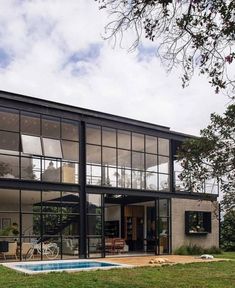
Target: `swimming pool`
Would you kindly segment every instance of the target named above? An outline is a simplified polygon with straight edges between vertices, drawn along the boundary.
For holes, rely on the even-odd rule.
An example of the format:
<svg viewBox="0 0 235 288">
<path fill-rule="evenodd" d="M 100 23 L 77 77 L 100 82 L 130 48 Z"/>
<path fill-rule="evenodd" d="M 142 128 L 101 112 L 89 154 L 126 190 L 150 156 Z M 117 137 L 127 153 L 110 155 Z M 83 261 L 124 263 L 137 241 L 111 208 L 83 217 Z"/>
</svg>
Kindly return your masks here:
<svg viewBox="0 0 235 288">
<path fill-rule="evenodd" d="M 28 274 L 33 274 L 53 272 L 60 272 L 64 271 L 71 272 L 86 271 L 100 269 L 124 268 L 129 268 L 133 266 L 122 264 L 113 263 L 107 262 L 103 262 L 91 260 L 61 260 L 59 261 L 49 261 L 25 262 L 6 263 L 2 264 L 6 267 Z"/>
</svg>

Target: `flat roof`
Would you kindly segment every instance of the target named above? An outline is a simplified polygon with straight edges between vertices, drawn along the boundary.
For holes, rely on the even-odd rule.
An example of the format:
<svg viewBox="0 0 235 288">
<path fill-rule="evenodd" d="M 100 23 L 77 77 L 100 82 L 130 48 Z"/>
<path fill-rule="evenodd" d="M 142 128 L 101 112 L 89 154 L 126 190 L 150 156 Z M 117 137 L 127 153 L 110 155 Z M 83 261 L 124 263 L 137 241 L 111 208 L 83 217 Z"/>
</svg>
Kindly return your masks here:
<svg viewBox="0 0 235 288">
<path fill-rule="evenodd" d="M 130 118 L 111 114 L 97 111 L 85 108 L 78 107 L 62 103 L 54 102 L 55 101 L 41 99 L 34 97 L 11 92 L 2 90 L 0 90 L 0 98 L 26 103 L 43 107 L 66 111 L 66 112 L 75 113 L 82 115 L 99 118 L 102 119 L 115 121 L 124 123 L 125 124 L 129 124 L 143 127 L 156 130 L 183 137 L 184 138 L 191 138 L 195 136 L 174 131 L 171 131 L 169 127 L 155 124 Z"/>
</svg>

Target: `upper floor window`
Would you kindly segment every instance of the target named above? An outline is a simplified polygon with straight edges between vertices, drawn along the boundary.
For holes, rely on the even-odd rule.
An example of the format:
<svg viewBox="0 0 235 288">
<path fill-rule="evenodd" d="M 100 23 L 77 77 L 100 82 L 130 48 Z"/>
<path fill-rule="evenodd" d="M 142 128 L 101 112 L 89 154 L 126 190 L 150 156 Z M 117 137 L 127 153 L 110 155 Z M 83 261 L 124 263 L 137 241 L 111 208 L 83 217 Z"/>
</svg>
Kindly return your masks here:
<svg viewBox="0 0 235 288">
<path fill-rule="evenodd" d="M 41 141 L 40 137 L 25 135 L 22 134 L 21 136 L 22 144 L 22 150 L 24 154 L 38 155 L 42 155 L 42 152 Z"/>
<path fill-rule="evenodd" d="M 4 130 L 13 131 L 19 131 L 19 113 L 17 110 L 11 109 L 0 108 L 0 129 Z"/>
<path fill-rule="evenodd" d="M 25 112 L 21 114 L 21 133 L 26 134 L 33 135 L 37 135 L 38 137 L 41 133 L 40 115 L 31 113 L 27 113 Z"/>
<path fill-rule="evenodd" d="M 46 137 L 55 138 L 60 138 L 60 119 L 54 117 L 44 116 L 42 118 L 42 135 Z"/>
</svg>

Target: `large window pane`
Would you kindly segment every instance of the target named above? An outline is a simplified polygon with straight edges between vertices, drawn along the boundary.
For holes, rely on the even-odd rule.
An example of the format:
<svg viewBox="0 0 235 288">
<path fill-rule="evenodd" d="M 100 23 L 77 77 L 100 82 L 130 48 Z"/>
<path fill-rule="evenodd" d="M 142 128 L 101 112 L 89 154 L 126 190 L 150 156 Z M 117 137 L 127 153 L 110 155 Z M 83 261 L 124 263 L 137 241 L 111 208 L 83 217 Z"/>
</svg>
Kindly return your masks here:
<svg viewBox="0 0 235 288">
<path fill-rule="evenodd" d="M 17 110 L 9 109 L 0 108 L 0 129 L 12 131 L 19 131 L 19 114 Z"/>
<path fill-rule="evenodd" d="M 127 150 L 131 149 L 131 133 L 127 131 L 123 130 L 118 130 L 118 148 L 129 149 Z"/>
<path fill-rule="evenodd" d="M 102 181 L 103 179 L 102 185 L 107 186 L 109 186 L 116 187 L 117 173 L 117 172 L 116 168 L 108 167 L 110 166 L 104 166 L 106 167 L 102 167 L 102 175 L 103 173 Z"/>
<path fill-rule="evenodd" d="M 87 218 L 87 234 L 89 235 L 96 236 L 101 235 L 102 231 L 102 225 L 101 216 L 93 215 L 88 215 Z"/>
<path fill-rule="evenodd" d="M 158 138 L 158 152 L 160 155 L 164 155 L 168 156 L 169 154 L 169 141 L 168 139 Z"/>
<path fill-rule="evenodd" d="M 5 217 L 1 214 L 0 218 L 10 218 L 7 216 L 11 216 L 7 213 L 9 213 L 9 211 L 14 211 L 16 212 L 20 210 L 19 201 L 19 190 L 9 189 L 0 189 L 0 210 L 1 212 L 5 211 L 6 213 Z M 10 199 L 11 201 L 8 200 Z"/>
<path fill-rule="evenodd" d="M 36 213 L 40 213 L 41 209 L 41 191 L 26 190 L 22 190 L 21 193 L 21 208 L 23 212 L 31 213 L 32 212 Z M 32 225 L 32 219 L 28 219 L 28 223 L 25 223 L 23 230 L 27 229 L 28 227 Z"/>
<path fill-rule="evenodd" d="M 158 158 L 159 164 L 159 168 L 158 166 L 159 172 L 160 173 L 164 173 L 168 174 L 169 172 L 169 158 L 167 157 L 159 156 Z"/>
<path fill-rule="evenodd" d="M 46 137 L 59 138 L 60 138 L 60 122 L 59 118 L 49 117 L 45 117 L 45 115 L 42 119 L 42 135 Z"/>
<path fill-rule="evenodd" d="M 89 143 L 93 144 L 97 144 L 101 145 L 101 128 L 100 126 L 92 125 L 87 125 L 86 128 L 86 142 Z"/>
<path fill-rule="evenodd" d="M 166 199 L 160 199 L 159 202 L 159 215 L 162 217 L 167 217 L 168 215 L 168 200 Z"/>
<path fill-rule="evenodd" d="M 144 170 L 144 153 L 136 152 L 132 152 L 132 169 L 140 170 Z"/>
<path fill-rule="evenodd" d="M 63 162 L 62 165 L 62 182 L 65 183 L 70 183 L 77 184 L 79 182 L 78 171 L 78 163 L 67 162 Z"/>
<path fill-rule="evenodd" d="M 144 149 L 144 135 L 135 133 L 132 133 L 132 149 L 138 151 L 142 151 L 143 153 Z"/>
<path fill-rule="evenodd" d="M 19 178 L 19 157 L 12 156 L 8 155 L 0 155 L 0 177 L 3 178 L 8 178 L 10 179 Z"/>
<path fill-rule="evenodd" d="M 28 113 L 23 113 L 25 114 L 21 114 L 21 132 L 27 134 L 36 135 L 40 135 L 40 116 L 36 114 Z"/>
<path fill-rule="evenodd" d="M 132 171 L 132 188 L 137 189 L 145 189 L 145 172 L 141 171 Z"/>
<path fill-rule="evenodd" d="M 60 140 L 51 139 L 47 138 L 43 138 L 43 143 L 44 155 L 49 157 L 53 157 L 62 158 L 62 156 L 61 145 Z"/>
<path fill-rule="evenodd" d="M 117 179 L 118 187 L 127 188 L 131 188 L 131 170 L 128 170 L 124 168 L 122 168 L 117 170 Z"/>
<path fill-rule="evenodd" d="M 100 164 L 101 164 L 101 148 L 100 146 L 88 145 L 85 147 L 88 149 L 86 149 L 87 154 L 86 159 L 87 159 L 87 163 Z"/>
<path fill-rule="evenodd" d="M 108 128 L 106 127 L 102 127 L 102 141 L 103 145 L 108 146 L 116 147 L 116 130 L 114 129 Z"/>
<path fill-rule="evenodd" d="M 62 139 L 78 141 L 79 139 L 79 135 L 78 122 L 75 122 L 63 119 L 61 125 L 62 135 Z"/>
<path fill-rule="evenodd" d="M 103 147 L 103 165 L 107 165 L 116 166 L 116 149 Z"/>
<path fill-rule="evenodd" d="M 157 154 L 157 137 L 149 136 L 146 135 L 146 152 L 149 153 Z"/>
<path fill-rule="evenodd" d="M 130 168 L 131 166 L 131 152 L 127 150 L 124 150 L 118 149 L 118 166 L 121 167 Z"/>
<path fill-rule="evenodd" d="M 159 174 L 159 190 L 164 191 L 169 191 L 169 175 L 161 174 Z"/>
<path fill-rule="evenodd" d="M 61 169 L 60 165 L 61 165 L 60 161 L 52 160 L 44 160 L 43 163 L 42 176 L 42 180 L 45 181 L 56 182 L 60 182 L 61 174 Z"/>
<path fill-rule="evenodd" d="M 41 155 L 42 155 L 42 152 L 41 141 L 40 137 L 25 135 L 21 135 L 22 145 L 22 149 L 24 154 Z"/>
<path fill-rule="evenodd" d="M 61 213 L 61 192 L 57 191 L 42 191 L 42 212 L 45 213 L 53 214 L 54 213 Z"/>
<path fill-rule="evenodd" d="M 146 173 L 146 189 L 151 190 L 158 190 L 158 175 L 157 173 L 147 172 Z"/>
<path fill-rule="evenodd" d="M 90 185 L 101 185 L 101 166 L 89 165 L 86 166 L 87 178 L 87 184 Z"/>
<path fill-rule="evenodd" d="M 10 153 L 14 154 L 16 153 L 12 151 L 19 151 L 19 135 L 18 133 L 14 133 L 10 132 L 0 131 L 0 152 L 3 153 Z"/>
<path fill-rule="evenodd" d="M 144 154 L 146 155 L 146 170 L 148 171 L 157 172 L 157 155 L 148 154 Z"/>
<path fill-rule="evenodd" d="M 79 193 L 73 192 L 67 192 L 63 191 L 62 194 L 61 202 L 62 208 L 62 213 L 65 214 L 79 214 L 80 208 L 79 204 L 80 202 L 79 197 Z"/>
<path fill-rule="evenodd" d="M 21 157 L 21 179 L 30 180 L 40 180 L 41 178 L 41 159 L 39 158 L 25 157 Z"/>
<path fill-rule="evenodd" d="M 65 141 L 63 139 L 62 143 L 63 157 L 63 159 L 68 160 L 80 161 L 79 160 L 79 144 L 77 142 Z"/>
<path fill-rule="evenodd" d="M 100 215 L 101 213 L 101 211 L 102 199 L 100 194 L 88 194 L 87 197 L 87 213 L 92 214 L 96 214 Z"/>
</svg>

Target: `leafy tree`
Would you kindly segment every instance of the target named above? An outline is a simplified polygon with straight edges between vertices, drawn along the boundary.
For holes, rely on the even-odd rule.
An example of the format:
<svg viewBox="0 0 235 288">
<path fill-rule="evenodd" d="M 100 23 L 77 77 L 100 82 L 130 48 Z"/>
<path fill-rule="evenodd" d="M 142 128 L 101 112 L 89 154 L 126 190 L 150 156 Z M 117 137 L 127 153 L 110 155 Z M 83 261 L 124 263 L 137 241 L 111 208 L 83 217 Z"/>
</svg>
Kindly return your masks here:
<svg viewBox="0 0 235 288">
<path fill-rule="evenodd" d="M 227 212 L 235 209 L 235 105 L 229 105 L 223 116 L 221 116 L 215 113 L 211 114 L 211 122 L 206 129 L 201 130 L 201 138 L 190 139 L 185 142 L 180 149 L 178 156 L 182 166 L 183 170 L 180 176 L 182 180 L 184 180 L 188 189 L 195 191 L 201 191 L 206 180 L 216 179 L 220 186 L 220 189 L 223 193 L 222 208 Z"/>
<path fill-rule="evenodd" d="M 234 61 L 235 59 L 235 0 L 120 0 L 96 0 L 99 4 L 100 9 L 107 9 L 111 16 L 111 20 L 106 27 L 106 37 L 122 40 L 123 34 L 129 30 L 134 31 L 136 36 L 132 48 L 137 47 L 141 40 L 142 34 L 146 38 L 152 41 L 156 41 L 157 52 L 162 61 L 166 66 L 169 71 L 174 67 L 182 67 L 183 71 L 182 75 L 183 87 L 187 86 L 197 67 L 199 70 L 199 74 L 205 74 L 209 79 L 210 84 L 214 87 L 216 92 L 222 90 L 227 93 L 229 97 L 235 99 Z"/>
<path fill-rule="evenodd" d="M 235 251 L 235 211 L 229 211 L 229 212 L 225 214 L 223 222 L 221 224 L 221 246 L 224 250 L 231 251 Z"/>
</svg>

